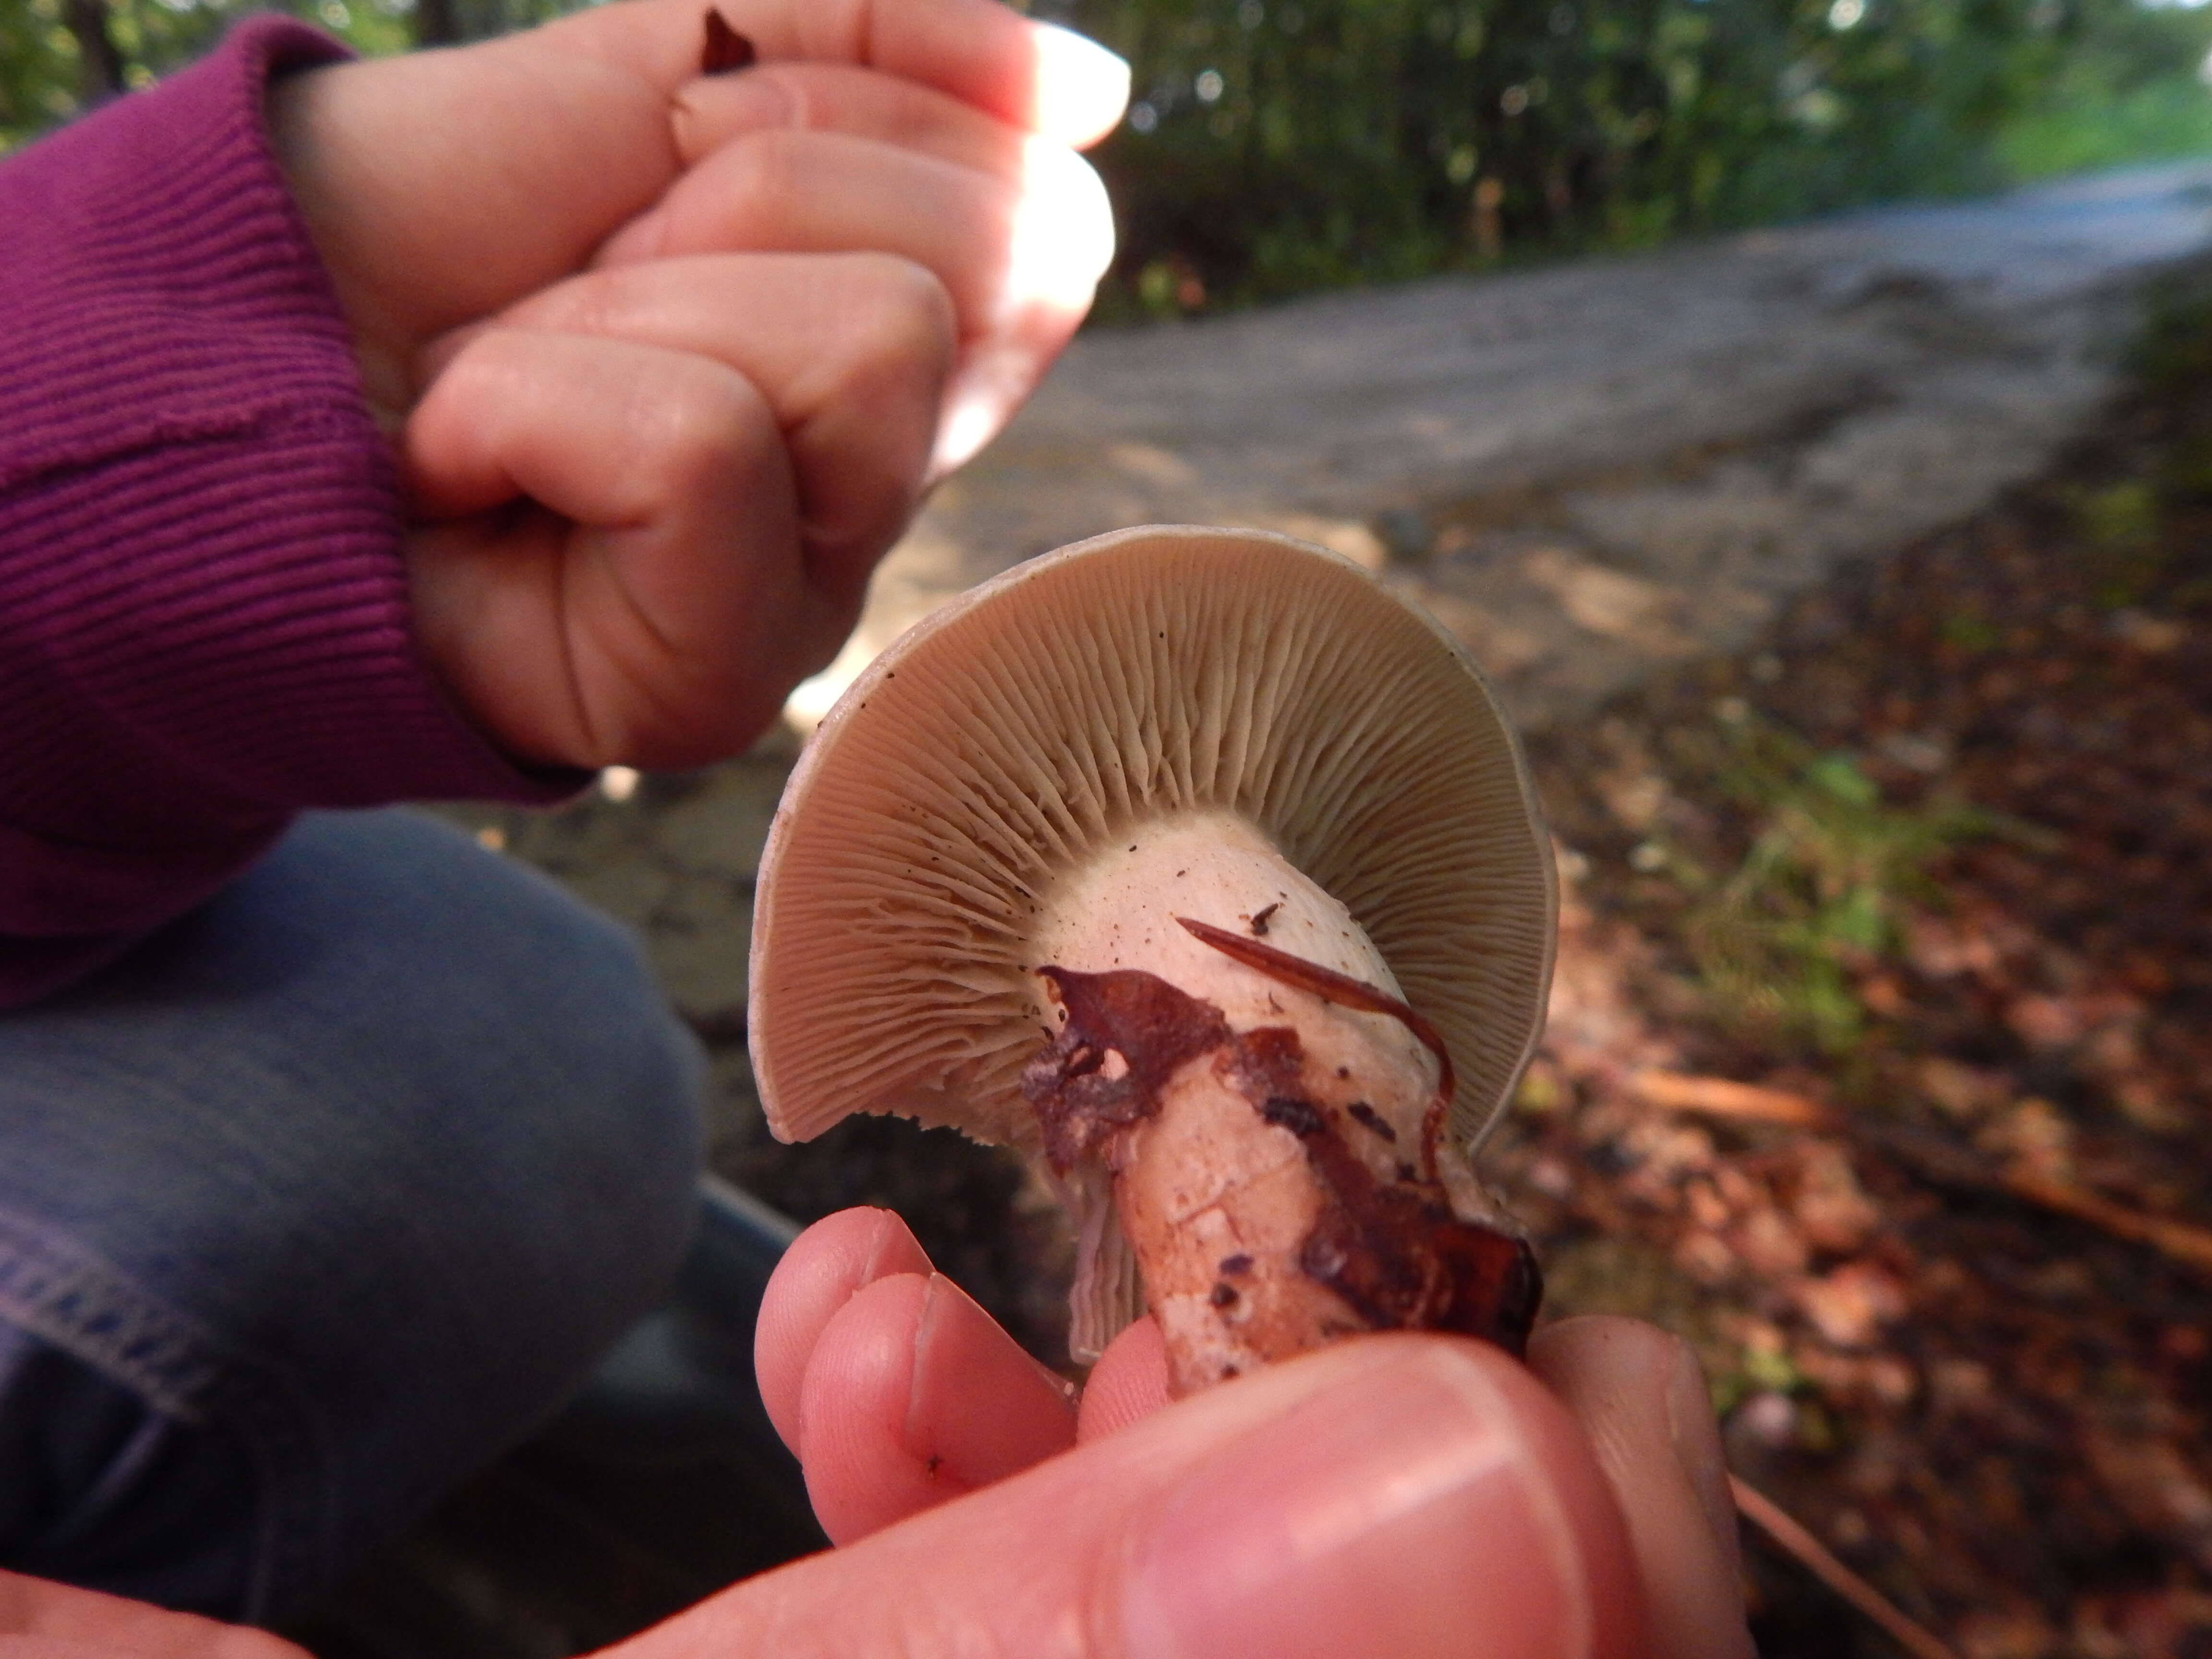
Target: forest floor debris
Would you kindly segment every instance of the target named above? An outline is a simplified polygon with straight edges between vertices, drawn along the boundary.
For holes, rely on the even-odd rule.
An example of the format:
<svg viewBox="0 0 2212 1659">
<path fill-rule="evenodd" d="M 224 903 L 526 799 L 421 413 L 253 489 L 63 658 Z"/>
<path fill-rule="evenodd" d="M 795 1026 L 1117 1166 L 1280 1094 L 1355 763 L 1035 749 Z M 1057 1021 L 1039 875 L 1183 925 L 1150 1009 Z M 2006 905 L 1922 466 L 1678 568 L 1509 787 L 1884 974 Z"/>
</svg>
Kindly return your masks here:
<svg viewBox="0 0 2212 1659">
<path fill-rule="evenodd" d="M 1805 598 L 1758 651 L 1694 665 L 1532 746 L 1567 879 L 1562 957 L 1549 1038 L 1523 1087 L 1493 1172 L 1545 1239 L 1556 1308 L 1644 1312 L 1690 1337 L 1706 1358 L 1735 1470 L 1966 1659 L 2163 1659 L 2212 1651 L 2212 389 L 2198 343 L 2148 367 L 2146 384 L 2050 475 L 1863 578 Z M 1771 1556 L 1754 1555 L 1764 1651 L 1799 1659 L 1888 1651 L 1870 1628 L 1842 1622 Z"/>
</svg>

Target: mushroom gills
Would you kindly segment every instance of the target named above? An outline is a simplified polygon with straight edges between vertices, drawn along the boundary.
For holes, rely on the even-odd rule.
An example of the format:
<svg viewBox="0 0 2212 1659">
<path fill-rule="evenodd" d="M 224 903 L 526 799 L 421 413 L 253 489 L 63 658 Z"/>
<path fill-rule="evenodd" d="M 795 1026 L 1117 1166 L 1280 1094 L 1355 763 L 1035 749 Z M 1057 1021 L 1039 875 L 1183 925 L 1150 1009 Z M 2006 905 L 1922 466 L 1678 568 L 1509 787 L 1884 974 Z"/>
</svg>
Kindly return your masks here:
<svg viewBox="0 0 2212 1659">
<path fill-rule="evenodd" d="M 1111 843 L 1047 897 L 1036 970 L 1060 1015 L 1059 1029 L 1023 1073 L 1023 1094 L 1037 1115 L 1049 1165 L 1086 1217 L 1079 1310 L 1126 1278 L 1113 1254 L 1125 1238 L 1169 1348 L 1171 1387 L 1179 1395 L 1356 1332 L 1392 1328 L 1456 1330 L 1521 1352 L 1541 1286 L 1528 1246 L 1504 1224 L 1445 1128 L 1440 1060 L 1413 1027 L 1397 983 L 1346 907 L 1304 875 L 1252 824 L 1233 813 L 1200 812 L 1148 824 Z M 1102 1328 L 1109 1316 L 1096 1305 L 1082 1324 Z M 1095 1206 L 1110 1187 L 1112 1224 Z"/>
</svg>

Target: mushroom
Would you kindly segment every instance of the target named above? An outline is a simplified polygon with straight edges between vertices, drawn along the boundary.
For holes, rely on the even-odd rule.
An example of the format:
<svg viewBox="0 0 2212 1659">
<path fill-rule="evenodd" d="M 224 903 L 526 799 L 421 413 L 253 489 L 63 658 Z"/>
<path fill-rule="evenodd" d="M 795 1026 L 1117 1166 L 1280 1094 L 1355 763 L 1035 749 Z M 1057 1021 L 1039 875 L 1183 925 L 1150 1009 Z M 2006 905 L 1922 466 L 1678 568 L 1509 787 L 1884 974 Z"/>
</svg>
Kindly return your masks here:
<svg viewBox="0 0 2212 1659">
<path fill-rule="evenodd" d="M 1513 1089 L 1539 1035 L 1552 964 L 1557 890 L 1519 746 L 1474 662 L 1438 626 L 1338 555 L 1263 532 L 1145 526 L 1064 547 L 982 585 L 913 628 L 858 678 L 816 731 L 780 803 L 759 876 L 750 993 L 751 1053 L 769 1125 L 781 1139 L 809 1139 L 854 1111 L 896 1113 L 1019 1149 L 1043 1167 L 1070 1209 L 1079 1240 L 1070 1348 L 1086 1359 L 1149 1304 L 1164 1334 L 1178 1395 L 1352 1332 L 1394 1327 L 1466 1331 L 1518 1352 L 1540 1295 L 1533 1255 L 1474 1176 L 1471 1152 Z"/>
</svg>

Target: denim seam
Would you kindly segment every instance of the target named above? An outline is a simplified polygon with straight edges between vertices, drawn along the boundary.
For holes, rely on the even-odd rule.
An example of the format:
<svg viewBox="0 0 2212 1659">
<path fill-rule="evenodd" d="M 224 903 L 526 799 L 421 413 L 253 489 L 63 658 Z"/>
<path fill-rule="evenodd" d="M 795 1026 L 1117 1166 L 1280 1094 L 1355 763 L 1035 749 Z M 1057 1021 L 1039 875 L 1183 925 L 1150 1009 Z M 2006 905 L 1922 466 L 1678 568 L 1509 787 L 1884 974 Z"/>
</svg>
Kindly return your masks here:
<svg viewBox="0 0 2212 1659">
<path fill-rule="evenodd" d="M 0 1316 L 63 1349 L 139 1394 L 163 1414 L 195 1425 L 206 1420 L 205 1400 L 220 1375 L 220 1362 L 206 1334 L 130 1283 L 92 1254 L 56 1242 L 33 1225 L 0 1208 Z"/>
<path fill-rule="evenodd" d="M 260 1515 L 243 1616 L 259 1619 L 296 1590 L 324 1583 L 333 1563 L 337 1510 L 329 1438 L 311 1404 L 274 1364 L 228 1352 L 195 1324 L 90 1252 L 52 1239 L 17 1214 L 0 1206 L 0 1317 L 134 1390 L 156 1412 L 195 1427 L 222 1423 L 242 1441 L 259 1477 Z"/>
</svg>

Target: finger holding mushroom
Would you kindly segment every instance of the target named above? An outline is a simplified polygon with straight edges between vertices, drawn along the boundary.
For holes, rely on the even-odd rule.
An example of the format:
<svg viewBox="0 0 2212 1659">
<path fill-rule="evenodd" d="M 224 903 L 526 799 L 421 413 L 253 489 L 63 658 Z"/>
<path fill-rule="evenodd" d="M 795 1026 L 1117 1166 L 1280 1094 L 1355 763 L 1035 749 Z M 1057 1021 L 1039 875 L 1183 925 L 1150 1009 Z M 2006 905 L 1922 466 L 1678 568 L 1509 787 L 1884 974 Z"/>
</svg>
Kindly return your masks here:
<svg viewBox="0 0 2212 1659">
<path fill-rule="evenodd" d="M 831 1542 L 844 1545 L 917 1511 L 1012 1475 L 1075 1443 L 1078 1417 L 1073 1388 L 1035 1361 L 961 1289 L 936 1271 L 903 1221 L 889 1211 L 854 1208 L 817 1221 L 780 1262 L 755 1330 L 755 1358 L 762 1401 L 777 1432 L 802 1463 L 814 1513 Z"/>
<path fill-rule="evenodd" d="M 1517 1347 L 1535 1310 L 1534 1264 L 1480 1189 L 1464 1150 L 1510 1091 L 1535 1040 L 1549 975 L 1555 894 L 1519 750 L 1474 665 L 1434 624 L 1334 555 L 1258 532 L 1149 528 L 1099 538 L 1024 566 L 938 613 L 880 658 L 817 732 L 781 806 L 760 880 L 750 1015 L 757 1071 L 775 1133 L 803 1139 L 854 1109 L 897 1112 L 1021 1149 L 1044 1164 L 1069 1200 L 1080 1239 L 1072 1346 L 1091 1355 L 1146 1304 L 1159 1317 L 1180 1393 L 1361 1329 L 1455 1329 Z"/>
<path fill-rule="evenodd" d="M 1516 1462 L 1528 1482 L 1522 1491 L 1552 1496 L 1528 1512 L 1471 1515 L 1454 1504 L 1425 1506 L 1407 1498 L 1440 1497 L 1439 1482 L 1407 1481 L 1377 1443 L 1394 1441 L 1418 1462 L 1434 1449 L 1437 1425 L 1390 1402 L 1329 1393 L 1318 1413 L 1290 1405 L 1283 1434 L 1253 1443 L 1260 1422 L 1285 1412 L 1279 1395 L 1228 1437 L 1249 1453 L 1231 1467 L 1208 1462 L 1185 1490 L 1220 1495 L 1201 1536 L 1218 1541 L 1224 1532 L 1268 1535 L 1225 1553 L 1230 1559 L 1282 1570 L 1265 1584 L 1230 1571 L 1227 1583 L 1253 1592 L 1260 1606 L 1223 1635 L 1234 1644 L 1195 1650 L 1408 1657 L 1417 1652 L 1499 1654 L 1591 1650 L 1572 1638 L 1627 1576 L 1616 1565 L 1555 1595 L 1543 1577 L 1520 1578 L 1501 1570 L 1504 1555 L 1527 1547 L 1529 1520 L 1555 1521 L 1594 1454 L 1619 1515 L 1584 1509 L 1577 1551 L 1625 1546 L 1646 1613 L 1640 1631 L 1615 1630 L 1623 1647 L 1644 1659 L 1748 1659 L 1734 1525 L 1718 1434 L 1695 1358 L 1680 1341 L 1650 1327 L 1613 1317 L 1549 1324 L 1530 1344 L 1529 1367 L 1573 1419 L 1571 1433 L 1540 1427 L 1549 1413 L 1477 1413 L 1487 1450 L 1480 1466 L 1490 1474 Z M 977 1546 L 971 1556 L 948 1548 L 950 1533 L 932 1534 L 927 1576 L 960 1586 L 958 1631 L 968 1647 L 988 1640 L 1006 1651 L 1061 1650 L 1042 1630 L 1091 1627 L 1039 1593 L 1060 1569 L 1074 1565 L 1073 1587 L 1098 1588 L 1100 1561 L 1127 1560 L 1132 1522 L 1141 1530 L 1161 1516 L 1153 1501 L 1086 1532 L 1128 1474 L 1147 1479 L 1160 1469 L 1161 1431 L 1180 1438 L 1225 1397 L 1267 1402 L 1268 1385 L 1354 1357 L 1402 1376 L 1430 1369 L 1485 1364 L 1502 1382 L 1518 1376 L 1521 1399 L 1534 1403 L 1526 1376 L 1498 1356 L 1439 1339 L 1388 1340 L 1306 1357 L 1231 1389 L 1168 1406 L 1158 1328 L 1147 1318 L 1131 1326 L 1092 1370 L 1074 1439 L 1091 1449 L 1064 1456 L 1065 1437 L 1041 1443 L 1030 1425 L 1030 1380 L 1006 1365 L 976 1365 L 957 1390 L 920 1388 L 898 1404 L 903 1444 L 891 1445 L 871 1424 L 882 1416 L 870 1388 L 840 1389 L 844 1340 L 821 1341 L 822 1291 L 849 1285 L 878 1266 L 905 1279 L 919 1253 L 884 1212 L 854 1211 L 818 1222 L 793 1245 L 768 1288 L 760 1326 L 763 1390 L 772 1375 L 805 1388 L 805 1440 L 835 1443 L 841 1418 L 861 1418 L 860 1442 L 884 1461 L 871 1468 L 848 1454 L 825 1459 L 792 1440 L 824 1510 L 872 1523 L 860 1530 L 890 1540 L 884 1525 L 939 1511 Z M 1279 1598 L 1312 1577 L 1315 1537 L 1306 1517 L 1366 1516 L 1412 1522 L 1391 1540 L 1394 1560 L 1415 1552 L 1423 1569 L 1378 1599 L 1373 1555 L 1336 1584 L 1352 1601 L 1302 1599 L 1287 1613 Z M 949 1447 L 953 1457 L 981 1453 L 999 1468 L 1066 1468 L 1069 1486 L 1032 1507 L 1026 1476 L 975 1491 L 962 1479 L 919 1480 L 909 1445 Z M 869 1345 L 885 1353 L 917 1351 L 937 1340 L 918 1328 L 915 1300 L 847 1296 L 836 1322 L 873 1327 Z M 1219 1583 L 1224 1555 L 1178 1553 L 1171 1571 L 1192 1591 Z M 892 1591 L 878 1576 L 848 1581 L 842 1604 L 908 1607 L 905 1587 Z M 1457 1572 L 1438 1573 L 1431 1547 L 1462 1564 L 1498 1595 L 1470 1603 Z M 805 1626 L 817 1646 L 839 1628 L 838 1652 L 875 1652 L 840 1626 Z M 1009 1571 L 1018 1594 L 994 1596 L 963 1575 Z M 1280 1481 L 1286 1463 L 1296 1463 L 1304 1504 L 1287 1515 Z M 1401 1621 L 1431 1614 L 1434 1647 L 1420 1644 Z M 717 1650 L 754 1651 L 723 1629 Z M 856 1561 L 867 1547 L 840 1550 L 823 1561 Z M 1559 1621 L 1549 1627 L 1528 1616 L 1540 1606 Z M 820 1601 L 807 1609 L 817 1622 L 834 1610 Z M 1365 1444 L 1331 1437 L 1350 1427 Z"/>
</svg>

